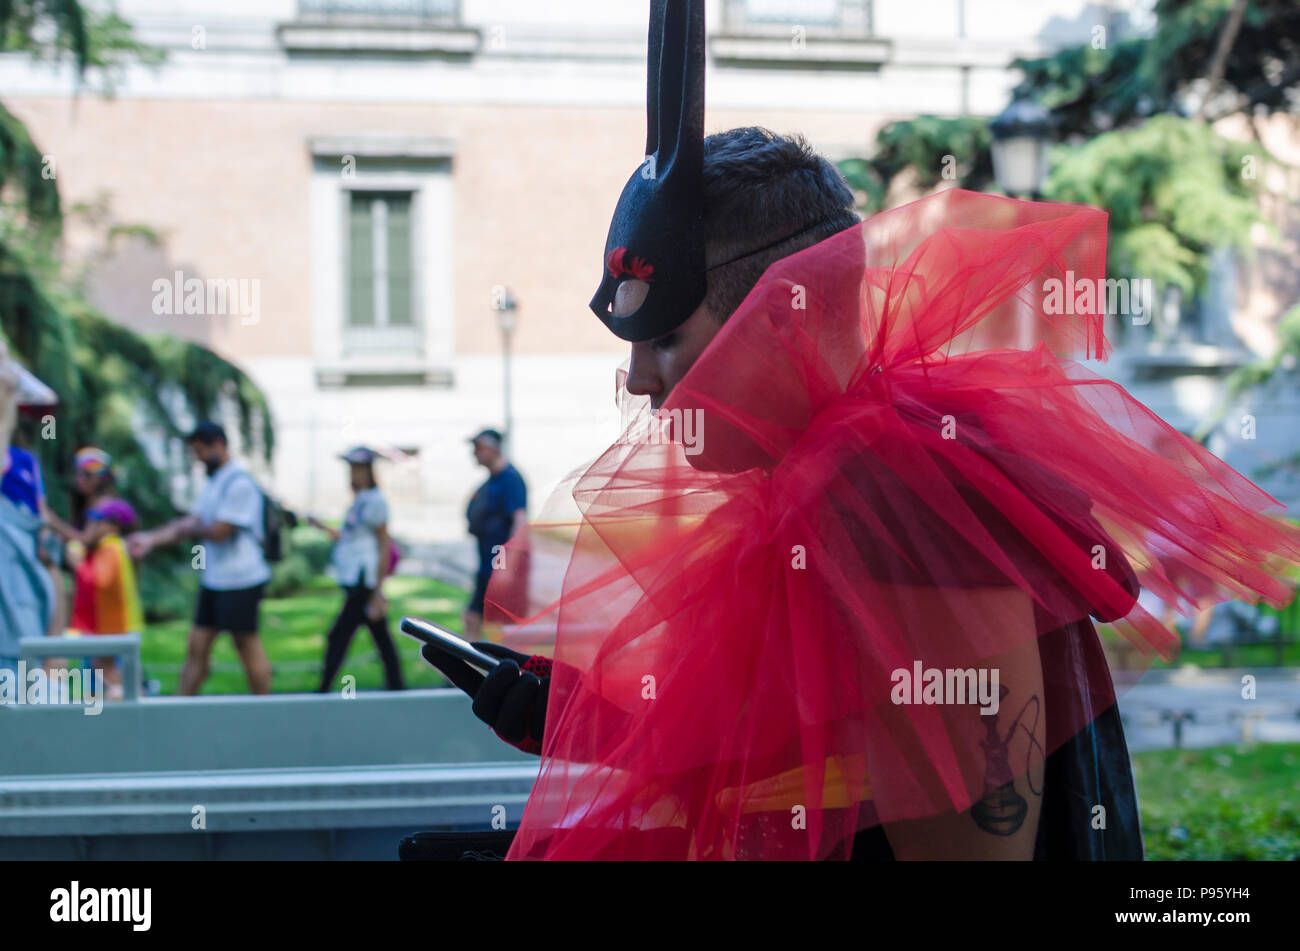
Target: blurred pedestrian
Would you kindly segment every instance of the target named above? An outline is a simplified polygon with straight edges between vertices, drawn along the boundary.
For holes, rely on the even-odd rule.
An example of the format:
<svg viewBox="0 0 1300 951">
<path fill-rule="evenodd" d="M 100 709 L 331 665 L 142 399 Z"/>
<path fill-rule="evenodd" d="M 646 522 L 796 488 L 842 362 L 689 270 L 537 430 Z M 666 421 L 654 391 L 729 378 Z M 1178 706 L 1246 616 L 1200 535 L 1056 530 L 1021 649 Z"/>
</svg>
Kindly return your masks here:
<svg viewBox="0 0 1300 951">
<path fill-rule="evenodd" d="M 20 640 L 45 636 L 54 608 L 55 593 L 50 573 L 39 557 L 37 540 L 41 525 L 40 512 L 45 492 L 41 467 L 35 455 L 12 444 L 11 440 L 17 424 L 18 408 L 24 401 L 25 382 L 43 386 L 9 357 L 7 345 L 0 339 L 0 670 L 8 669 L 16 676 Z"/>
<path fill-rule="evenodd" d="M 74 573 L 93 543 L 87 525 L 87 513 L 98 503 L 118 497 L 113 460 L 109 454 L 96 446 L 85 446 L 74 455 L 74 485 L 69 495 L 71 522 L 66 521 L 51 508 L 46 500 L 42 501 L 41 512 L 46 528 L 40 548 L 42 557 L 50 567 L 56 591 L 56 608 L 48 633 L 54 635 L 63 634 L 68 625 L 67 596 L 63 573 L 63 567 Z M 62 664 L 61 659 L 49 658 L 46 663 L 47 670 Z"/>
<path fill-rule="evenodd" d="M 131 506 L 121 499 L 107 498 L 93 505 L 87 513 L 83 536 L 86 540 L 85 554 L 76 556 L 76 587 L 71 624 L 72 629 L 88 635 L 107 635 L 140 632 L 144 626 L 134 567 L 122 537 L 134 528 L 137 518 Z M 120 700 L 123 695 L 122 674 L 114 656 L 94 658 L 94 669 L 103 670 L 109 700 Z"/>
<path fill-rule="evenodd" d="M 222 631 L 230 631 L 252 693 L 270 693 L 272 669 L 258 636 L 260 604 L 272 572 L 263 551 L 265 496 L 247 467 L 231 457 L 225 430 L 214 422 L 201 422 L 186 440 L 195 458 L 205 466 L 209 478 L 192 513 L 152 531 L 139 532 L 126 538 L 130 556 L 139 560 L 154 548 L 172 545 L 184 538 L 199 539 L 200 588 L 177 693 L 195 695 L 208 675 L 211 648 Z"/>
<path fill-rule="evenodd" d="M 476 461 L 489 471 L 489 477 L 473 495 L 467 509 L 468 531 L 477 541 L 479 561 L 474 590 L 463 615 L 463 631 L 468 638 L 476 638 L 481 634 L 484 616 L 486 590 L 494 568 L 504 568 L 504 546 L 509 539 L 527 526 L 527 489 L 522 476 L 503 454 L 503 436 L 495 429 L 484 429 L 470 439 Z"/>
<path fill-rule="evenodd" d="M 327 635 L 326 653 L 318 692 L 329 692 L 342 665 L 353 636 L 362 623 L 366 624 L 383 663 L 386 690 L 404 689 L 400 660 L 387 621 L 388 605 L 382 590 L 384 581 L 396 566 L 397 551 L 388 531 L 388 507 L 375 479 L 374 462 L 378 454 L 362 445 L 339 457 L 350 464 L 350 483 L 354 497 L 339 529 L 331 528 L 312 516 L 306 523 L 327 533 L 333 542 L 330 558 L 330 573 L 344 590 L 344 601 Z"/>
</svg>

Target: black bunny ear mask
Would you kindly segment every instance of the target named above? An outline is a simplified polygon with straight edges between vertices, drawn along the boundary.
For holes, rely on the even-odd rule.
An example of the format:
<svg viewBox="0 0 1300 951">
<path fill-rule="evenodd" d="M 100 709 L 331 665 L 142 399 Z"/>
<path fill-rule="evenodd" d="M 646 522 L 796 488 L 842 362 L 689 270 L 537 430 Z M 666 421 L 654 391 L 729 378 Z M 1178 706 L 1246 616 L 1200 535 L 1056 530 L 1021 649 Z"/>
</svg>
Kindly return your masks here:
<svg viewBox="0 0 1300 951">
<path fill-rule="evenodd" d="M 626 182 L 612 219 L 604 251 L 602 280 L 589 306 L 620 339 L 639 342 L 663 336 L 680 326 L 702 303 L 706 289 L 702 199 L 702 183 L 705 29 L 703 0 L 652 0 L 648 38 L 646 158 Z M 630 280 L 645 284 L 644 300 L 631 314 L 615 317 L 612 306 L 620 284 Z"/>
<path fill-rule="evenodd" d="M 824 218 L 771 242 L 711 266 L 705 267 L 702 190 L 705 35 L 704 0 L 652 0 L 648 38 L 646 158 L 626 182 L 612 218 L 604 252 L 602 280 L 590 303 L 591 309 L 616 336 L 633 343 L 665 336 L 685 322 L 704 300 L 707 287 L 706 272 L 768 249 L 822 225 Z M 613 306 L 621 284 L 631 281 L 639 285 L 632 299 L 640 305 L 623 316 L 615 315 Z"/>
</svg>

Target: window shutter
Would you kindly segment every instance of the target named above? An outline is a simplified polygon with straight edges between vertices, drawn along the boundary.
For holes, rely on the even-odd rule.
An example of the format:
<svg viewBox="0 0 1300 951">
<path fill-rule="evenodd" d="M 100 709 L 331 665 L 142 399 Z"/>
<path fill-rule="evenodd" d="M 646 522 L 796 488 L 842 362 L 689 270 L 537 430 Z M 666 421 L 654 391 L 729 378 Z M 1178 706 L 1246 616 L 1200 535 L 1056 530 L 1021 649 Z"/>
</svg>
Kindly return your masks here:
<svg viewBox="0 0 1300 951">
<path fill-rule="evenodd" d="M 371 195 L 353 191 L 351 198 L 348 256 L 348 268 L 349 306 L 348 323 L 353 326 L 373 326 L 375 322 L 373 286 L 373 267 Z"/>
<path fill-rule="evenodd" d="M 388 209 L 387 226 L 388 323 L 393 326 L 409 326 L 413 325 L 412 300 L 412 279 L 411 196 L 407 194 L 393 194 L 387 198 Z"/>
</svg>

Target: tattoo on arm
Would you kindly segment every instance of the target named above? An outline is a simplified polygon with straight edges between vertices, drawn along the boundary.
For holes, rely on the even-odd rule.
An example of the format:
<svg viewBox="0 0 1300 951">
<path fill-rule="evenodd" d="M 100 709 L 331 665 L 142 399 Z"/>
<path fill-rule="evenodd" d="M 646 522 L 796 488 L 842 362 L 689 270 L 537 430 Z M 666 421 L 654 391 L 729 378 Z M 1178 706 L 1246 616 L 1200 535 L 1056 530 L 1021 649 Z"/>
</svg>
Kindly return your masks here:
<svg viewBox="0 0 1300 951">
<path fill-rule="evenodd" d="M 1023 730 L 1030 736 L 1026 756 L 1026 773 L 1032 795 L 1041 796 L 1043 790 L 1034 788 L 1030 769 L 1034 748 L 1044 752 L 1034 733 L 1038 726 L 1041 705 L 1038 696 L 1033 694 L 1024 704 L 1003 735 L 999 730 L 997 713 L 985 718 L 986 737 L 980 744 L 985 752 L 986 772 L 984 783 L 984 796 L 971 807 L 972 818 L 980 829 L 993 835 L 1010 836 L 1021 830 L 1028 812 L 1028 802 L 1016 791 L 1010 765 L 1010 744 L 1018 728 Z M 1033 725 L 1027 726 L 1022 722 L 1032 707 Z M 1011 691 L 1004 684 L 999 691 L 1001 699 L 1005 698 Z"/>
</svg>

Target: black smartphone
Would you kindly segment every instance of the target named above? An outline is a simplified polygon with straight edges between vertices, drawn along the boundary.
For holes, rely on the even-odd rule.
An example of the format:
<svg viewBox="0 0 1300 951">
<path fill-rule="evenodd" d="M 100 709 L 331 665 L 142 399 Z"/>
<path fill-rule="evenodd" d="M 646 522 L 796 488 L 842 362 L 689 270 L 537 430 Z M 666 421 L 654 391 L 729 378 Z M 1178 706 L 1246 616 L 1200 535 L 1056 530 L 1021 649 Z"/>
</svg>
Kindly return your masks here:
<svg viewBox="0 0 1300 951">
<path fill-rule="evenodd" d="M 433 645 L 447 653 L 461 660 L 484 673 L 494 670 L 500 663 L 500 659 L 481 652 L 453 632 L 430 620 L 405 615 L 399 622 L 399 630 L 404 634 L 416 640 Z"/>
</svg>

